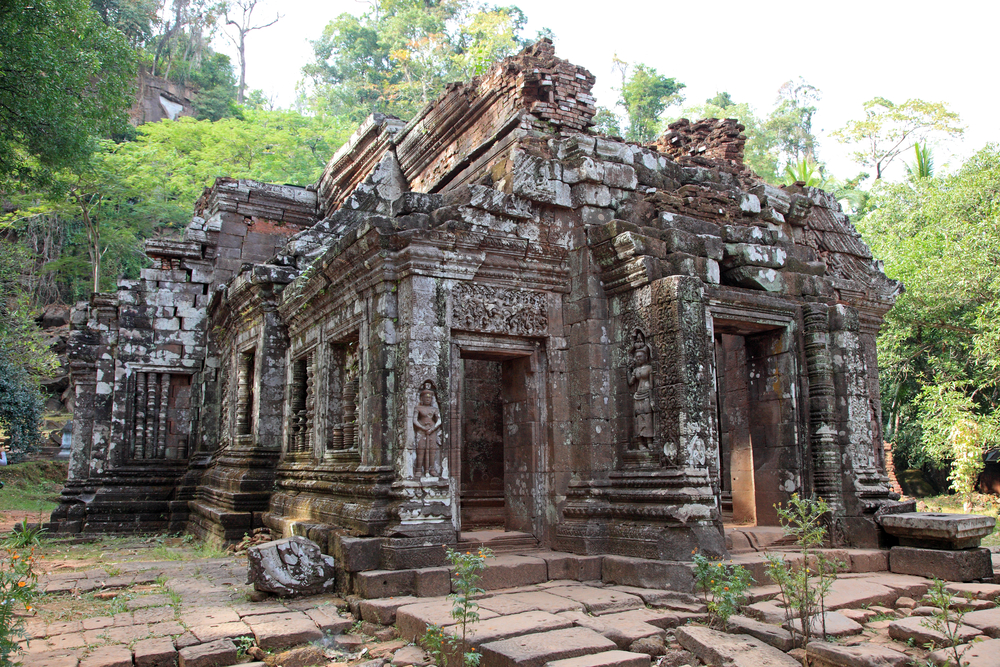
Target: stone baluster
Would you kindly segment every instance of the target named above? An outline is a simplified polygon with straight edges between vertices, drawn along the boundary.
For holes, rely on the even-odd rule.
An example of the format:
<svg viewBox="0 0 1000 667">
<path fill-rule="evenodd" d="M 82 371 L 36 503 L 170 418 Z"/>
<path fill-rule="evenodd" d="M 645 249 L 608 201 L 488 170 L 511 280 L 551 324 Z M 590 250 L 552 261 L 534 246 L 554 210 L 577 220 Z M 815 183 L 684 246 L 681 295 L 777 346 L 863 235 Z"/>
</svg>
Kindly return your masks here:
<svg viewBox="0 0 1000 667">
<path fill-rule="evenodd" d="M 830 352 L 828 306 L 821 304 L 808 304 L 804 310 L 804 321 L 805 327 L 804 344 L 809 383 L 809 429 L 813 468 L 813 487 L 817 496 L 823 498 L 829 505 L 834 518 L 843 515 L 844 508 L 842 490 L 840 451 L 835 423 L 836 401 L 832 360 Z"/>
</svg>

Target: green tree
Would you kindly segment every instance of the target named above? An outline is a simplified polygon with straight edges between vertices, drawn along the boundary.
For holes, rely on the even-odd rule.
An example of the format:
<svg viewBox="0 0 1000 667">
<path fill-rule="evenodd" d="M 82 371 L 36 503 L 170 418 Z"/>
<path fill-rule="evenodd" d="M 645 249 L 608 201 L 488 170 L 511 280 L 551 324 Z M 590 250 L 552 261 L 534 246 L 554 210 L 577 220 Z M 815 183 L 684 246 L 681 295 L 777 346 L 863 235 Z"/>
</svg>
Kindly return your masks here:
<svg viewBox="0 0 1000 667">
<path fill-rule="evenodd" d="M 679 92 L 686 85 L 658 73 L 656 69 L 640 63 L 630 68 L 622 63 L 620 67 L 623 80 L 620 103 L 625 108 L 629 121 L 625 139 L 641 143 L 647 143 L 655 139 L 660 129 L 661 116 L 669 106 L 682 102 Z M 630 75 L 626 76 L 628 69 L 632 70 Z"/>
<path fill-rule="evenodd" d="M 812 121 L 817 109 L 815 105 L 820 100 L 820 91 L 800 77 L 782 85 L 778 93 L 777 105 L 765 122 L 768 129 L 775 136 L 780 159 L 785 165 L 797 163 L 803 159 L 817 162 L 816 139 L 812 129 Z"/>
<path fill-rule="evenodd" d="M 6 180 L 45 180 L 51 171 L 82 161 L 95 149 L 93 138 L 123 132 L 127 126 L 127 111 L 132 104 L 135 75 L 135 56 L 125 36 L 107 25 L 85 0 L 12 0 L 0 4 L 0 120 L 0 185 Z"/>
<path fill-rule="evenodd" d="M 314 89 L 308 101 L 309 106 L 329 114 L 345 116 L 357 124 L 375 110 L 407 118 L 440 93 L 446 83 L 467 79 L 485 72 L 492 63 L 521 49 L 527 42 L 520 34 L 527 20 L 517 7 L 476 8 L 467 0 L 441 0 L 434 2 L 419 0 L 381 0 L 372 4 L 372 9 L 361 17 L 343 14 L 327 25 L 321 37 L 314 42 L 315 61 L 302 69 L 312 82 Z"/>
<path fill-rule="evenodd" d="M 907 288 L 887 315 L 878 340 L 886 436 L 914 466 L 930 460 L 955 459 L 960 456 L 959 446 L 967 449 L 971 429 L 960 425 L 973 424 L 980 448 L 995 442 L 1000 401 L 1000 335 L 995 324 L 1000 315 L 1000 149 L 994 145 L 981 150 L 954 174 L 921 178 L 902 183 L 877 182 L 871 191 L 867 214 L 856 223 L 875 256 L 884 261 L 887 275 L 902 280 Z"/>
<path fill-rule="evenodd" d="M 864 119 L 851 121 L 831 135 L 845 143 L 857 144 L 861 147 L 852 154 L 856 162 L 874 168 L 876 181 L 882 178 L 884 171 L 898 155 L 935 134 L 950 137 L 960 137 L 964 131 L 958 114 L 949 110 L 944 103 L 933 103 L 914 98 L 897 105 L 885 98 L 877 97 L 864 103 Z"/>
</svg>

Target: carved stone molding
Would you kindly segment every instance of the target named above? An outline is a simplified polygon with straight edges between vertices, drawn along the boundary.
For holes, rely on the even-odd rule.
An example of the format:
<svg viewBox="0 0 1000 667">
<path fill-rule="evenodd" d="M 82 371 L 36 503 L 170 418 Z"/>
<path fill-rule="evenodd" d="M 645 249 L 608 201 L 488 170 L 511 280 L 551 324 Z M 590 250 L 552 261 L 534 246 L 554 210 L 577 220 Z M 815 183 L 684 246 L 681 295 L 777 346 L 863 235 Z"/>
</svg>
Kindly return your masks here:
<svg viewBox="0 0 1000 667">
<path fill-rule="evenodd" d="M 453 289 L 453 327 L 460 330 L 500 333 L 518 336 L 541 336 L 547 332 L 547 309 L 545 297 L 542 293 L 509 289 L 493 286 L 458 282 Z"/>
</svg>

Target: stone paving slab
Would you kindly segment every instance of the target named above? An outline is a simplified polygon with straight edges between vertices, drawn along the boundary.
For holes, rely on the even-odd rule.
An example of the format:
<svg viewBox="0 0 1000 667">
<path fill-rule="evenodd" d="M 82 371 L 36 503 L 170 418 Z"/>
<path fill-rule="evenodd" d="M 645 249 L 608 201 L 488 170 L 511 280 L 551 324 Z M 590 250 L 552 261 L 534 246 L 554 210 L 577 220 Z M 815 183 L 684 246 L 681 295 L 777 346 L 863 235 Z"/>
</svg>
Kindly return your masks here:
<svg viewBox="0 0 1000 667">
<path fill-rule="evenodd" d="M 649 667 L 651 663 L 650 656 L 646 654 L 621 651 L 616 650 L 572 658 L 553 661 L 546 663 L 545 667 Z"/>
<path fill-rule="evenodd" d="M 204 626 L 196 626 L 191 628 L 191 632 L 201 644 L 216 641 L 223 639 L 235 639 L 241 637 L 253 635 L 253 632 L 249 626 L 241 620 L 236 622 L 224 623 L 216 625 Z"/>
<path fill-rule="evenodd" d="M 548 593 L 573 600 L 584 605 L 587 613 L 598 614 L 609 613 L 644 607 L 644 603 L 641 598 L 610 588 L 600 588 L 583 585 L 567 586 L 548 589 Z"/>
<path fill-rule="evenodd" d="M 580 602 L 545 591 L 530 591 L 497 595 L 482 599 L 477 601 L 481 609 L 486 609 L 501 614 L 513 614 L 531 611 L 542 611 L 554 614 L 564 611 L 577 610 L 584 610 L 584 605 Z"/>
<path fill-rule="evenodd" d="M 436 598 L 429 601 L 412 604 L 399 608 L 396 613 L 396 626 L 401 638 L 414 641 L 424 634 L 428 625 L 436 625 L 440 627 L 446 627 L 456 622 L 451 616 L 452 602 L 446 598 Z M 480 609 L 480 619 L 484 621 L 496 617 L 496 613 L 486 609 Z"/>
<path fill-rule="evenodd" d="M 614 642 L 619 649 L 627 649 L 634 642 L 640 639 L 655 637 L 662 639 L 665 637 L 665 630 L 636 619 L 620 618 L 622 614 L 611 614 L 603 616 L 593 616 L 577 611 L 560 612 L 558 616 L 578 626 L 595 631 Z"/>
<path fill-rule="evenodd" d="M 58 650 L 33 653 L 27 653 L 21 657 L 21 663 L 22 667 L 77 667 L 79 663 L 79 656 L 84 652 L 81 650 Z"/>
<path fill-rule="evenodd" d="M 809 643 L 806 648 L 806 653 L 812 667 L 906 667 L 912 664 L 913 657 L 885 646 L 870 643 L 856 646 L 848 646 L 825 642 L 815 641 Z"/>
<path fill-rule="evenodd" d="M 244 617 L 244 621 L 252 630 L 257 644 L 261 649 L 268 650 L 285 648 L 317 640 L 322 638 L 322 633 L 309 617 L 301 612 L 286 612 L 286 613 Z"/>
<path fill-rule="evenodd" d="M 132 652 L 127 646 L 102 646 L 91 650 L 79 663 L 80 667 L 132 667 Z"/>
<path fill-rule="evenodd" d="M 904 643 L 912 639 L 916 645 L 923 646 L 929 644 L 933 644 L 938 647 L 947 645 L 949 641 L 942 633 L 926 626 L 930 624 L 926 617 L 909 617 L 892 622 L 888 627 L 888 633 L 891 638 Z M 957 629 L 957 638 L 963 642 L 967 642 L 982 634 L 980 630 L 974 627 L 964 624 Z"/>
<path fill-rule="evenodd" d="M 785 653 L 749 635 L 732 635 L 701 626 L 685 626 L 676 630 L 676 637 L 681 646 L 693 653 L 707 665 L 725 665 L 729 667 L 801 667 L 799 662 Z"/>
<path fill-rule="evenodd" d="M 991 639 L 981 642 L 977 642 L 970 644 L 964 644 L 959 647 L 963 667 L 997 667 L 1000 663 L 1000 639 Z M 949 649 L 940 649 L 928 655 L 928 659 L 935 665 L 943 666 L 954 665 L 953 651 Z"/>
<path fill-rule="evenodd" d="M 538 611 L 528 611 L 526 612 L 498 617 L 476 623 L 467 628 L 466 642 L 470 646 L 479 647 L 486 643 L 497 641 L 528 634 L 562 629 L 572 627 L 574 622 L 559 615 Z M 459 625 L 452 625 L 445 630 L 446 634 L 460 638 L 461 632 Z"/>
<path fill-rule="evenodd" d="M 484 644 L 481 648 L 482 652 L 481 667 L 542 667 L 545 663 L 568 658 L 572 658 L 616 649 L 616 644 L 599 634 L 585 628 L 574 627 L 564 629 L 527 635 Z"/>
<path fill-rule="evenodd" d="M 133 655 L 135 667 L 173 667 L 178 655 L 178 652 L 169 638 L 156 638 L 137 642 L 133 648 Z"/>
<path fill-rule="evenodd" d="M 964 597 L 968 595 L 978 600 L 982 600 L 995 601 L 1000 595 L 1000 585 L 996 584 L 978 583 L 948 583 L 945 589 L 957 596 Z"/>
<path fill-rule="evenodd" d="M 963 623 L 978 629 L 984 634 L 992 638 L 996 638 L 1000 637 L 1000 608 L 993 608 L 984 610 L 971 612 L 966 614 L 963 619 Z"/>
</svg>

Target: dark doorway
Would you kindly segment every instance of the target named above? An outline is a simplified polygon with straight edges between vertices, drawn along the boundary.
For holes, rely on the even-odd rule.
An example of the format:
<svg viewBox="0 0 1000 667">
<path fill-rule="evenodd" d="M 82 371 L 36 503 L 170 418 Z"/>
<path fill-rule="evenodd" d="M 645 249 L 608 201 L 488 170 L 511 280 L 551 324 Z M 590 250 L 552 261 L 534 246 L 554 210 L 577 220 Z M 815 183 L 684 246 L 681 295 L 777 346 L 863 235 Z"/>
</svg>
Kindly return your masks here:
<svg viewBox="0 0 1000 667">
<path fill-rule="evenodd" d="M 503 430 L 502 362 L 465 358 L 464 365 L 461 470 L 461 517 L 463 530 L 505 529 L 504 439 Z"/>
<path fill-rule="evenodd" d="M 717 404 L 719 419 L 720 484 L 724 515 L 731 511 L 732 523 L 763 525 L 778 525 L 775 503 L 784 503 L 799 485 L 801 462 L 797 439 L 796 418 L 797 389 L 794 357 L 788 347 L 786 329 L 758 330 L 750 325 L 717 325 L 715 341 L 717 377 Z"/>
</svg>

